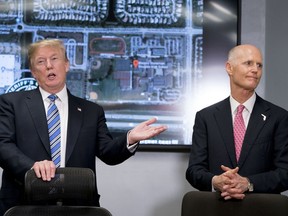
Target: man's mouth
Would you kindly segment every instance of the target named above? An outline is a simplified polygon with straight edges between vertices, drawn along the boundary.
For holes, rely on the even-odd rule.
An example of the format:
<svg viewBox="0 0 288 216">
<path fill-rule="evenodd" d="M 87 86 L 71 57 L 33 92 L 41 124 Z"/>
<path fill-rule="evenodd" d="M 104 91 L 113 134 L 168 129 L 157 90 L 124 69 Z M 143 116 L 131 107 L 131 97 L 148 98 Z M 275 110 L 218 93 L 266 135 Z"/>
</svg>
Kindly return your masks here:
<svg viewBox="0 0 288 216">
<path fill-rule="evenodd" d="M 56 76 L 56 74 L 54 73 L 49 73 L 48 75 L 48 79 L 54 79 Z"/>
<path fill-rule="evenodd" d="M 257 80 L 259 78 L 257 77 L 249 76 L 248 79 L 253 79 Z"/>
</svg>

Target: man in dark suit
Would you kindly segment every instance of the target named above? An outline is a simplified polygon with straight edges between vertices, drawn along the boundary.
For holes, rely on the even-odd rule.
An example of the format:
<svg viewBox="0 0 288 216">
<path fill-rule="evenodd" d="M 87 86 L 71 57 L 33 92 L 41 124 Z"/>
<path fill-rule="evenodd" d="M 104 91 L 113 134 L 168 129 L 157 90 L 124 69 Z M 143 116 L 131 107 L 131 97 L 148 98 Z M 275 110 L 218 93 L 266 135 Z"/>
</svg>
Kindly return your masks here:
<svg viewBox="0 0 288 216">
<path fill-rule="evenodd" d="M 102 107 L 96 104 L 80 98 L 73 96 L 66 87 L 66 75 L 69 69 L 69 62 L 67 58 L 64 45 L 61 40 L 42 40 L 30 45 L 28 53 L 29 66 L 33 75 L 39 84 L 39 88 L 30 91 L 26 91 L 4 94 L 0 96 L 0 165 L 3 169 L 2 184 L 0 195 L 0 215 L 3 215 L 6 210 L 11 207 L 23 203 L 24 199 L 24 176 L 27 170 L 33 168 L 37 176 L 45 181 L 50 181 L 55 175 L 56 166 L 52 160 L 46 115 L 50 101 L 47 97 L 52 94 L 57 96 L 55 103 L 58 108 L 61 122 L 60 144 L 60 167 L 83 167 L 92 169 L 95 173 L 95 155 L 104 162 L 111 165 L 119 164 L 134 154 L 138 146 L 139 141 L 153 137 L 166 130 L 166 126 L 150 126 L 157 120 L 154 118 L 143 122 L 122 136 L 113 139 L 110 134 L 106 124 L 106 121 Z M 95 206 L 99 206 L 99 194 L 95 200 Z"/>
<path fill-rule="evenodd" d="M 260 80 L 262 73 L 262 56 L 260 50 L 251 45 L 238 45 L 229 52 L 226 68 L 230 81 L 231 95 L 224 100 L 197 112 L 193 132 L 193 136 L 189 164 L 186 174 L 186 178 L 192 186 L 199 190 L 206 191 L 220 191 L 223 198 L 227 200 L 232 198 L 239 199 L 243 199 L 246 192 L 271 193 L 279 193 L 288 189 L 288 115 L 287 111 L 263 99 L 256 94 L 255 90 Z M 239 127 L 233 126 L 236 122 L 236 112 L 238 105 L 244 105 L 241 119 L 244 129 L 243 128 L 244 142 L 242 139 L 239 151 L 240 155 L 238 156 L 234 142 L 234 136 L 239 133 L 233 130 Z"/>
</svg>

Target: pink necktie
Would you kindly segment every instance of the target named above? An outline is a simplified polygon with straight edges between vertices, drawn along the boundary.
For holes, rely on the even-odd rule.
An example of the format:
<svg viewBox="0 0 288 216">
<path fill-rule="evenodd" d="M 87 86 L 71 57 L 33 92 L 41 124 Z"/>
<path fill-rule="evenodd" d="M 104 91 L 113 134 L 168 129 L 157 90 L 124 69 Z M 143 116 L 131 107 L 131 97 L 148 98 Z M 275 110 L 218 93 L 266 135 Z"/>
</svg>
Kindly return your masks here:
<svg viewBox="0 0 288 216">
<path fill-rule="evenodd" d="M 239 105 L 237 108 L 237 112 L 234 121 L 234 140 L 235 144 L 236 156 L 237 162 L 239 159 L 241 150 L 243 141 L 244 139 L 246 129 L 245 126 L 244 120 L 242 114 L 243 111 L 245 107 L 244 105 Z"/>
</svg>

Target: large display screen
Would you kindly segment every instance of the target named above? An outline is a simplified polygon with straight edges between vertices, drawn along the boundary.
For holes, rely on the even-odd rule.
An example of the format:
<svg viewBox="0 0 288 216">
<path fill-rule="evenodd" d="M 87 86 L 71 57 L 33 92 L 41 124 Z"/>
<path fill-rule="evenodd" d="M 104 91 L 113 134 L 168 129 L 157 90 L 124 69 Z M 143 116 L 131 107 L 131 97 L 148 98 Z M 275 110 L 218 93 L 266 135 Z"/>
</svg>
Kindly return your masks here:
<svg viewBox="0 0 288 216">
<path fill-rule="evenodd" d="M 227 77 L 224 67 L 228 50 L 237 44 L 239 12 L 239 2 L 235 0 L 106 0 L 85 0 L 81 1 L 63 0 L 18 0 L 0 1 L 0 94 L 14 91 L 27 90 L 36 88 L 37 84 L 31 76 L 28 66 L 26 55 L 27 45 L 38 40 L 49 38 L 57 38 L 64 41 L 70 63 L 70 70 L 67 77 L 67 86 L 73 94 L 102 105 L 106 113 L 107 123 L 112 135 L 116 136 L 132 128 L 137 124 L 154 116 L 158 118 L 157 124 L 164 124 L 168 125 L 168 130 L 155 138 L 141 142 L 141 147 L 181 147 L 191 145 L 194 117 L 197 110 L 208 104 L 225 97 L 229 94 Z"/>
</svg>

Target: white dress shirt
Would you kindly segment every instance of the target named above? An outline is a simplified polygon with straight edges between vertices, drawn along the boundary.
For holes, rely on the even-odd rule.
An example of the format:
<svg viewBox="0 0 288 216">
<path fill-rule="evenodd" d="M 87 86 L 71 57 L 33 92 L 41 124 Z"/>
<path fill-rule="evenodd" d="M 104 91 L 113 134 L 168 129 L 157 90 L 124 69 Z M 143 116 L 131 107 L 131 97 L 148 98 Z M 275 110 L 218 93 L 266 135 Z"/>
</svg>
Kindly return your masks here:
<svg viewBox="0 0 288 216">
<path fill-rule="evenodd" d="M 256 100 L 256 94 L 254 91 L 254 94 L 246 101 L 242 104 L 243 106 L 244 104 L 245 108 L 242 113 L 243 119 L 244 119 L 245 127 L 247 128 L 251 114 L 253 110 L 254 105 Z M 231 95 L 230 97 L 230 101 L 232 117 L 233 117 L 233 124 L 237 111 L 237 107 L 241 104 L 235 100 Z"/>
</svg>

